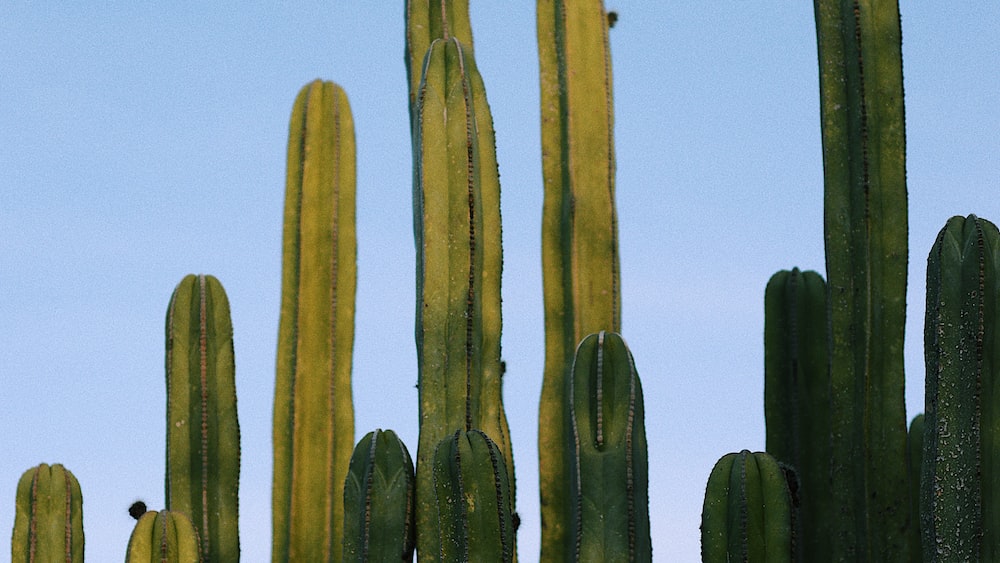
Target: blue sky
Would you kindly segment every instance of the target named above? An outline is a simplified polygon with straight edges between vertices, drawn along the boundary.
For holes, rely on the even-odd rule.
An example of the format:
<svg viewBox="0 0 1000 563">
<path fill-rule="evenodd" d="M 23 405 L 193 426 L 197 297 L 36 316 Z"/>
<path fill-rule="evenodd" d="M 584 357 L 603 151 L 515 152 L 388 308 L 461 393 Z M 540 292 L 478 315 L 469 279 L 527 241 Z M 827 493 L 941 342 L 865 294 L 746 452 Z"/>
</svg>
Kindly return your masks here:
<svg viewBox="0 0 1000 563">
<path fill-rule="evenodd" d="M 121 559 L 133 524 L 125 509 L 137 498 L 162 508 L 164 453 L 164 316 L 171 291 L 186 273 L 213 273 L 227 289 L 232 308 L 242 444 L 241 531 L 244 561 L 266 561 L 270 552 L 271 415 L 279 299 L 281 226 L 288 119 L 296 92 L 317 76 L 342 84 L 351 100 L 357 133 L 359 281 L 354 362 L 356 438 L 377 427 L 393 428 L 416 454 L 417 416 L 410 152 L 401 4 L 246 3 L 76 4 L 6 3 L 0 26 L 0 425 L 0 550 L 8 550 L 17 478 L 38 462 L 64 463 L 82 482 L 88 559 L 101 562 Z M 728 451 L 763 449 L 763 287 L 772 273 L 792 266 L 823 271 L 822 184 L 815 36 L 811 2 L 606 2 L 621 15 L 611 34 L 614 75 L 624 334 L 632 349 L 645 390 L 653 545 L 658 560 L 697 561 L 702 492 L 713 463 Z M 906 356 L 908 417 L 923 410 L 922 317 L 926 253 L 948 216 L 972 213 L 1000 221 L 1000 45 L 995 37 L 1000 5 L 991 2 L 905 3 L 902 10 L 908 151 L 910 262 Z M 543 356 L 540 250 L 541 184 L 534 2 L 474 2 L 472 14 L 477 59 L 493 110 L 503 193 L 505 394 L 517 470 L 520 560 L 536 560 L 539 534 L 536 429 Z"/>
</svg>

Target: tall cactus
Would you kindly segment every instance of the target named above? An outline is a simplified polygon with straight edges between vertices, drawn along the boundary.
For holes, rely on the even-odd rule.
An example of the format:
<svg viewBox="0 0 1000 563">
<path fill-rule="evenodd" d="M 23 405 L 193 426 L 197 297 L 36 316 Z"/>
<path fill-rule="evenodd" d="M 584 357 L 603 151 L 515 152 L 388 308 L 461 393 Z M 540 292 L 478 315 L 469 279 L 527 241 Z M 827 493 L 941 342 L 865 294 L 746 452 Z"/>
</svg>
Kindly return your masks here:
<svg viewBox="0 0 1000 563">
<path fill-rule="evenodd" d="M 908 531 L 911 548 L 910 553 L 910 562 L 919 563 L 923 562 L 922 550 L 920 548 L 922 541 L 922 530 L 920 512 L 920 505 L 923 457 L 923 450 L 925 426 L 925 415 L 922 413 L 917 415 L 912 419 L 907 436 L 907 461 L 910 495 L 910 506 L 909 510 L 910 524 Z"/>
<path fill-rule="evenodd" d="M 541 556 L 542 560 L 564 560 L 570 549 L 572 496 L 569 486 L 569 469 L 566 463 L 564 389 L 576 346 L 585 336 L 602 330 L 620 332 L 620 284 L 615 201 L 612 82 L 606 13 L 601 0 L 538 0 L 537 5 L 537 31 L 540 65 L 542 158 L 544 190 L 542 229 L 542 252 L 546 345 L 544 373 L 539 416 L 539 462 L 541 497 L 542 539 Z"/>
<path fill-rule="evenodd" d="M 126 563 L 204 563 L 198 533 L 188 516 L 181 511 L 148 511 L 140 517 L 129 539 L 126 556 Z"/>
<path fill-rule="evenodd" d="M 344 490 L 345 521 L 344 526 L 344 562 L 412 561 L 415 544 L 414 515 L 414 469 L 408 450 L 392 430 L 376 430 L 365 435 L 356 446 L 352 456 Z"/>
<path fill-rule="evenodd" d="M 839 513 L 831 528 L 833 560 L 849 561 L 902 561 L 908 558 L 908 495 L 905 454 L 906 424 L 904 397 L 903 348 L 907 262 L 907 208 L 905 174 L 905 146 L 900 24 L 897 0 L 814 0 L 819 54 L 823 161 L 825 181 L 825 235 L 832 332 L 831 364 L 832 494 Z"/>
<path fill-rule="evenodd" d="M 802 524 L 798 541 L 806 561 L 819 561 L 830 555 L 830 537 L 828 533 L 835 510 L 830 493 L 829 480 L 830 449 L 829 380 L 827 344 L 827 287 L 822 277 L 814 271 L 802 272 L 796 269 L 777 272 L 768 282 L 765 293 L 765 386 L 764 390 L 767 452 L 782 462 L 796 468 L 799 479 L 801 503 L 799 514 Z"/>
<path fill-rule="evenodd" d="M 206 562 L 237 562 L 240 556 L 238 525 L 238 493 L 240 462 L 240 434 L 237 415 L 233 337 L 228 299 L 220 282 L 212 276 L 188 275 L 178 285 L 171 296 L 166 319 L 166 362 L 167 414 L 165 495 L 167 510 L 189 515 L 201 535 L 202 559 Z"/>
<path fill-rule="evenodd" d="M 53 562 L 82 563 L 84 559 L 84 539 L 81 487 L 74 475 L 60 464 L 50 465 L 43 463 L 23 473 L 18 483 L 16 493 L 16 510 L 11 545 L 11 562 L 16 563 L 41 563 Z"/>
<path fill-rule="evenodd" d="M 354 423 L 351 384 L 356 276 L 355 199 L 355 147 L 353 121 L 345 92 L 334 83 L 316 80 L 302 88 L 293 107 L 289 134 L 287 180 L 284 221 L 281 312 L 279 326 L 273 433 L 274 459 L 272 561 L 339 561 L 342 555 L 343 488 L 354 443 Z"/>
<path fill-rule="evenodd" d="M 435 39 L 453 37 L 459 40 L 466 50 L 467 56 L 473 53 L 473 41 L 469 11 L 469 0 L 406 0 L 405 7 L 405 59 L 408 83 L 411 132 L 415 127 L 414 121 L 417 110 L 417 98 L 420 87 L 424 59 L 431 44 Z"/>
<path fill-rule="evenodd" d="M 967 218 L 952 217 L 941 231 L 928 257 L 925 332 L 926 377 L 923 464 L 921 504 L 924 561 L 994 561 L 1000 558 L 1000 332 L 997 317 L 1000 303 L 1000 234 L 993 223 L 971 215 Z"/>
<path fill-rule="evenodd" d="M 723 456 L 714 467 L 708 481 L 703 508 L 701 530 L 702 562 L 707 563 L 725 563 L 731 561 L 740 561 L 748 563 L 789 563 L 796 560 L 794 505 L 789 481 L 795 479 L 794 474 L 781 467 L 771 455 L 763 452 L 752 453 L 744 450 Z"/>
<path fill-rule="evenodd" d="M 472 58 L 458 39 L 452 37 L 433 41 L 424 60 L 416 104 L 418 117 L 414 133 L 414 227 L 417 255 L 416 337 L 419 373 L 420 428 L 417 461 L 417 512 L 418 554 L 430 549 L 424 530 L 433 529 L 434 511 L 430 464 L 436 444 L 456 430 L 481 429 L 499 445 L 512 483 L 513 461 L 501 394 L 500 345 L 500 288 L 501 266 L 499 185 L 491 121 L 482 80 Z"/>
<path fill-rule="evenodd" d="M 475 561 L 506 563 L 514 561 L 515 553 L 512 500 L 509 475 L 499 448 L 486 434 L 478 430 L 458 431 L 441 441 L 436 448 L 433 457 L 433 481 L 437 512 L 430 549 L 421 554 L 421 559 L 451 563 Z"/>
<path fill-rule="evenodd" d="M 563 426 L 567 429 L 566 443 L 570 445 L 567 458 L 571 496 L 570 550 L 566 561 L 622 561 L 639 562 L 652 560 L 648 504 L 648 465 L 642 389 L 631 353 L 620 335 L 602 331 L 588 336 L 579 344 L 565 392 L 568 409 Z"/>
</svg>

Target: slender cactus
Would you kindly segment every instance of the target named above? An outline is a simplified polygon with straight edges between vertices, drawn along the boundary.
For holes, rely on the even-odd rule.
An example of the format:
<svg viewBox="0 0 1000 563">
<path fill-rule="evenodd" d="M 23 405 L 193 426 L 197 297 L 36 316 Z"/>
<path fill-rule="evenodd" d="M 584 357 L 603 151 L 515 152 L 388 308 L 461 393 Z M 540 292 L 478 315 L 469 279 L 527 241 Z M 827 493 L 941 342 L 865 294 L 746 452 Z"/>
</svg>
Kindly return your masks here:
<svg viewBox="0 0 1000 563">
<path fill-rule="evenodd" d="M 367 433 L 356 446 L 351 460 L 344 491 L 345 520 L 344 527 L 344 562 L 412 561 L 415 544 L 414 515 L 414 469 L 408 450 L 392 430 L 377 430 Z"/>
<path fill-rule="evenodd" d="M 564 390 L 576 346 L 586 335 L 603 330 L 621 332 L 620 280 L 615 203 L 612 82 L 608 36 L 608 19 L 601 0 L 538 0 L 537 5 L 537 30 L 540 66 L 542 156 L 544 192 L 542 236 L 542 252 L 546 345 L 544 373 L 539 416 L 539 459 L 542 530 L 541 558 L 547 561 L 564 560 L 570 550 L 572 495 L 569 489 L 569 471 L 563 438 L 566 434 Z"/>
<path fill-rule="evenodd" d="M 240 557 L 238 526 L 238 493 L 240 462 L 240 434 L 237 415 L 233 337 L 228 299 L 220 282 L 212 276 L 188 275 L 178 285 L 171 296 L 166 319 L 166 364 L 167 412 L 165 497 L 168 511 L 185 513 L 191 517 L 201 537 L 202 559 L 206 562 L 237 562 Z"/>
<path fill-rule="evenodd" d="M 703 508 L 701 530 L 702 562 L 707 563 L 723 563 L 731 561 L 740 561 L 748 563 L 779 563 L 795 561 L 794 507 L 789 482 L 795 480 L 794 473 L 780 466 L 768 453 L 743 451 L 724 455 L 714 467 L 708 481 Z"/>
<path fill-rule="evenodd" d="M 925 415 L 921 413 L 912 418 L 907 436 L 907 462 L 910 493 L 910 505 L 909 514 L 910 522 L 908 530 L 911 548 L 910 559 L 911 563 L 923 563 L 921 546 L 922 538 L 922 532 L 920 522 L 920 496 L 922 477 L 923 451 L 925 424 Z"/>
<path fill-rule="evenodd" d="M 796 468 L 799 479 L 802 503 L 797 514 L 802 523 L 799 546 L 806 561 L 820 561 L 830 555 L 830 538 L 828 533 L 835 510 L 830 493 L 829 480 L 830 448 L 831 438 L 829 412 L 829 369 L 827 349 L 827 287 L 821 276 L 813 271 L 802 272 L 796 269 L 779 271 L 770 279 L 765 292 L 765 406 L 767 452 L 782 462 Z"/>
<path fill-rule="evenodd" d="M 921 509 L 924 561 L 996 561 L 1000 556 L 1000 385 L 1000 331 L 996 320 L 1000 303 L 1000 234 L 993 223 L 971 216 L 951 218 L 940 233 L 928 259 L 925 340 L 926 381 Z"/>
<path fill-rule="evenodd" d="M 602 331 L 588 336 L 579 344 L 565 392 L 568 409 L 564 426 L 567 430 L 569 480 L 572 495 L 569 561 L 652 561 L 648 503 L 648 466 L 642 388 L 631 353 L 620 335 Z"/>
<path fill-rule="evenodd" d="M 414 135 L 414 226 L 417 254 L 416 342 L 419 367 L 420 427 L 417 461 L 417 515 L 418 553 L 427 553 L 429 539 L 422 530 L 433 530 L 435 520 L 430 462 L 438 442 L 456 430 L 481 429 L 499 444 L 511 484 L 513 480 L 513 461 L 501 394 L 500 343 L 500 288 L 501 266 L 499 185 L 490 115 L 482 81 L 473 61 L 457 38 L 434 40 L 425 59 L 417 98 L 418 120 Z"/>
<path fill-rule="evenodd" d="M 146 512 L 138 520 L 129 540 L 126 557 L 126 563 L 202 563 L 200 543 L 198 533 L 188 516 L 182 512 L 164 510 Z"/>
<path fill-rule="evenodd" d="M 905 144 L 900 22 L 897 0 L 815 0 L 819 62 L 823 158 L 825 182 L 825 241 L 831 317 L 831 353 L 832 495 L 839 514 L 828 533 L 832 535 L 832 559 L 839 561 L 902 561 L 908 559 L 908 491 L 906 469 L 906 422 L 904 398 L 903 347 L 907 261 L 907 209 L 905 171 Z"/>
<path fill-rule="evenodd" d="M 473 561 L 514 562 L 514 531 L 510 482 L 501 452 L 496 444 L 484 433 L 478 430 L 458 431 L 438 444 L 433 457 L 433 482 L 436 501 L 437 516 L 434 528 L 437 532 L 430 550 L 421 554 L 422 559 L 452 563 Z"/>
<path fill-rule="evenodd" d="M 418 108 L 416 102 L 422 76 L 423 62 L 431 43 L 436 39 L 454 37 L 458 39 L 466 50 L 467 56 L 473 53 L 473 41 L 469 11 L 469 0 L 406 0 L 405 11 L 406 36 L 405 41 L 405 59 L 409 89 L 409 100 L 411 133 L 415 127 L 414 119 Z"/>
<path fill-rule="evenodd" d="M 17 485 L 14 527 L 11 542 L 11 562 L 16 563 L 38 563 L 49 562 L 82 563 L 84 559 L 84 539 L 81 487 L 74 475 L 60 464 L 49 465 L 43 463 L 23 473 Z"/>
<path fill-rule="evenodd" d="M 339 561 L 342 555 L 343 488 L 354 443 L 354 423 L 351 383 L 356 275 L 355 200 L 355 148 L 353 121 L 345 92 L 334 83 L 316 80 L 302 88 L 293 106 L 289 136 L 283 244 L 282 295 L 279 329 L 273 432 L 274 454 L 272 561 Z"/>
</svg>

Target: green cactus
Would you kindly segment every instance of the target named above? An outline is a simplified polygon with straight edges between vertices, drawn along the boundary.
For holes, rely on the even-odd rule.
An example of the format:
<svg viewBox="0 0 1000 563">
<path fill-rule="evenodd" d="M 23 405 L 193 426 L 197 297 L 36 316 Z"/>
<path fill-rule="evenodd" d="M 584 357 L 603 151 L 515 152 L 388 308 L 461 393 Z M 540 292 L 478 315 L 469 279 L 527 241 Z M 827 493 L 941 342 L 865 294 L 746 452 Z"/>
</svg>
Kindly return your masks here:
<svg viewBox="0 0 1000 563">
<path fill-rule="evenodd" d="M 830 538 L 828 533 L 835 510 L 830 493 L 829 480 L 830 447 L 829 382 L 827 343 L 827 287 L 821 275 L 812 271 L 802 272 L 796 269 L 779 271 L 769 280 L 765 293 L 765 386 L 764 390 L 767 452 L 782 462 L 796 468 L 799 479 L 802 502 L 798 514 L 802 524 L 798 543 L 806 561 L 818 561 L 830 555 Z"/>
<path fill-rule="evenodd" d="M 316 561 L 339 560 L 342 555 L 343 488 L 355 439 L 351 384 L 356 276 L 355 199 L 355 147 L 353 121 L 345 92 L 334 83 L 316 80 L 302 88 L 293 106 L 289 136 L 283 243 L 282 293 L 277 360 L 273 436 L 274 456 L 272 561 Z"/>
<path fill-rule="evenodd" d="M 648 468 L 642 388 L 631 353 L 620 335 L 602 331 L 588 336 L 579 343 L 565 392 L 567 411 L 563 425 L 567 430 L 566 443 L 570 446 L 567 458 L 571 494 L 570 549 L 566 561 L 651 561 L 651 549 L 648 504 Z"/>
<path fill-rule="evenodd" d="M 421 559 L 451 563 L 474 561 L 511 562 L 515 559 L 514 528 L 510 482 L 502 453 L 494 442 L 482 430 L 458 431 L 438 444 L 433 457 L 433 481 L 437 515 L 432 531 L 437 531 L 429 550 L 421 553 Z"/>
<path fill-rule="evenodd" d="M 827 277 L 830 298 L 831 362 L 832 493 L 838 516 L 832 520 L 832 559 L 850 561 L 902 561 L 908 558 L 908 490 L 906 470 L 906 421 L 904 397 L 903 348 L 907 262 L 907 214 L 903 96 L 899 10 L 897 0 L 815 0 L 815 12 L 818 44 L 825 199 L 824 213 Z"/>
<path fill-rule="evenodd" d="M 207 562 L 237 562 L 240 556 L 238 525 L 238 495 L 240 460 L 240 435 L 237 414 L 233 341 L 229 303 L 223 287 L 214 276 L 188 275 L 178 284 L 171 297 L 166 318 L 166 364 L 167 412 L 165 497 L 168 511 L 185 513 L 191 517 L 201 536 L 202 559 Z"/>
<path fill-rule="evenodd" d="M 345 483 L 344 500 L 345 511 L 343 560 L 347 562 L 412 561 L 415 544 L 414 515 L 414 469 L 408 450 L 393 431 L 378 429 L 365 435 L 354 449 Z"/>
<path fill-rule="evenodd" d="M 417 101 L 419 119 L 414 134 L 415 165 L 414 212 L 417 265 L 416 337 L 419 375 L 420 426 L 416 475 L 418 553 L 427 553 L 430 541 L 421 530 L 433 529 L 436 520 L 430 464 L 436 444 L 457 429 L 480 429 L 496 440 L 504 457 L 509 479 L 513 483 L 513 461 L 501 394 L 500 343 L 500 287 L 501 265 L 499 183 L 491 122 L 484 87 L 474 62 L 456 38 L 434 40 L 425 58 Z"/>
<path fill-rule="evenodd" d="M 970 214 L 968 218 L 952 217 L 941 231 L 928 257 L 925 332 L 926 381 L 921 509 L 924 560 L 928 562 L 949 561 L 993 561 L 1000 558 L 1000 398 L 1000 332 L 996 321 L 1000 301 L 1000 234 L 994 224 Z"/>
<path fill-rule="evenodd" d="M 129 539 L 125 563 L 199 563 L 203 562 L 198 533 L 188 516 L 181 512 L 164 510 L 146 512 L 139 519 Z"/>
<path fill-rule="evenodd" d="M 706 563 L 723 563 L 731 561 L 740 561 L 748 563 L 789 563 L 796 560 L 794 503 L 789 483 L 795 483 L 794 473 L 780 466 L 774 458 L 765 452 L 752 453 L 744 449 L 739 453 L 731 453 L 722 457 L 713 468 L 707 484 L 703 509 L 701 529 L 702 561 Z"/>
<path fill-rule="evenodd" d="M 406 0 L 405 11 L 406 36 L 405 41 L 405 59 L 408 83 L 411 132 L 415 127 L 414 119 L 417 113 L 417 106 L 416 102 L 421 82 L 424 59 L 434 39 L 456 37 L 465 48 L 467 56 L 471 56 L 473 49 L 473 41 L 469 11 L 469 0 Z"/>
<path fill-rule="evenodd" d="M 908 531 L 910 537 L 911 553 L 910 562 L 919 563 L 923 561 L 922 552 L 919 548 L 921 544 L 920 505 L 921 475 L 922 471 L 925 422 L 925 414 L 919 414 L 912 419 L 907 436 L 907 462 L 910 498 L 909 516 L 910 520 Z"/>
<path fill-rule="evenodd" d="M 51 562 L 82 563 L 84 559 L 84 539 L 81 487 L 74 475 L 60 464 L 50 465 L 43 463 L 23 473 L 18 483 L 16 493 L 16 509 L 11 546 L 11 562 L 16 563 L 46 563 Z"/>
</svg>

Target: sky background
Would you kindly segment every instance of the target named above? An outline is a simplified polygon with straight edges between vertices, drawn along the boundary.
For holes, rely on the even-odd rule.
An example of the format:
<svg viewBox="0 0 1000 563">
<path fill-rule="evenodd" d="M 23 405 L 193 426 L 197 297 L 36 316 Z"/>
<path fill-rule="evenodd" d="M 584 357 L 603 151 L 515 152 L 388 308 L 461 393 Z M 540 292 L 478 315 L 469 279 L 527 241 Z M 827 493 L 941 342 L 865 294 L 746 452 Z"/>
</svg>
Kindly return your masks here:
<svg viewBox="0 0 1000 563">
<path fill-rule="evenodd" d="M 297 90 L 316 77 L 339 82 L 351 98 L 357 138 L 358 284 L 354 354 L 355 439 L 375 428 L 393 428 L 416 454 L 417 416 L 411 175 L 401 2 L 273 3 L 86 3 L 4 2 L 0 11 L 0 433 L 0 553 L 8 551 L 19 475 L 41 462 L 66 464 L 83 489 L 87 558 L 92 561 L 120 561 L 134 523 L 126 509 L 136 498 L 162 509 L 164 458 L 164 317 L 173 287 L 188 273 L 213 274 L 225 285 L 232 307 L 242 448 L 240 504 L 243 561 L 266 561 L 270 556 L 271 424 L 280 285 L 280 251 L 288 118 Z M 621 16 L 612 34 L 624 334 L 633 352 L 645 391 L 653 546 L 658 560 L 698 561 L 702 491 L 715 460 L 730 451 L 763 449 L 763 290 L 773 272 L 794 266 L 823 272 L 822 183 L 817 63 L 812 3 L 728 1 L 608 2 Z M 1000 45 L 996 32 L 1000 2 L 904 2 L 902 13 L 907 128 L 910 252 L 906 354 L 908 418 L 923 410 L 922 336 L 925 260 L 936 234 L 950 215 L 974 213 L 1000 221 Z M 539 244 L 542 194 L 534 2 L 473 2 L 472 20 L 477 58 L 493 113 L 502 186 L 505 395 L 517 472 L 520 559 L 534 562 L 538 554 L 537 413 L 544 353 Z"/>
</svg>

